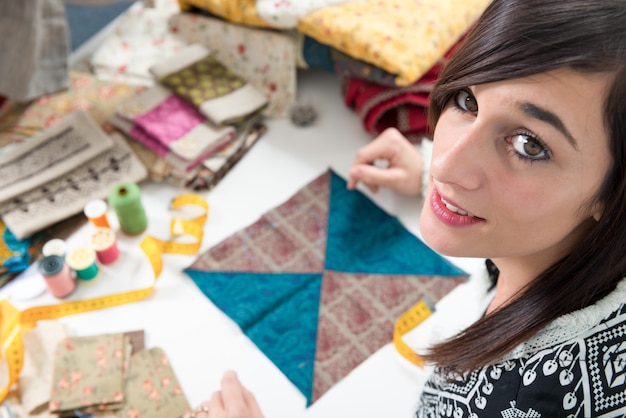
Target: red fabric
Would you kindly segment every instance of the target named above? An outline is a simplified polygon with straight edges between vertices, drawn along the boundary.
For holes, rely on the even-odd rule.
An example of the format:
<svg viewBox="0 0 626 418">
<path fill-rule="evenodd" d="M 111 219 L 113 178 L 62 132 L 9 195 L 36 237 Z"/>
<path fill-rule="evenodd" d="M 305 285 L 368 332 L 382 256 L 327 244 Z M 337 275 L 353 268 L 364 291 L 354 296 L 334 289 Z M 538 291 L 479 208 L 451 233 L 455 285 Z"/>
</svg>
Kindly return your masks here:
<svg viewBox="0 0 626 418">
<path fill-rule="evenodd" d="M 429 94 L 433 87 L 441 65 L 436 65 L 423 77 L 415 84 L 405 87 L 391 87 L 373 83 L 360 79 L 352 78 L 348 79 L 344 95 L 344 100 L 346 105 L 355 109 L 363 122 L 365 129 L 374 136 L 378 135 L 388 127 L 394 127 L 398 129 L 411 141 L 418 142 L 427 131 L 427 110 L 429 103 Z"/>
<path fill-rule="evenodd" d="M 440 62 L 435 65 L 421 78 L 415 84 L 404 87 L 392 87 L 370 82 L 356 78 L 347 78 L 344 93 L 344 101 L 346 105 L 356 110 L 363 123 L 366 130 L 375 137 L 389 127 L 395 127 L 407 137 L 411 142 L 419 142 L 428 131 L 427 111 L 429 104 L 429 95 L 446 60 L 450 58 L 464 37 L 463 37 L 448 51 Z"/>
</svg>

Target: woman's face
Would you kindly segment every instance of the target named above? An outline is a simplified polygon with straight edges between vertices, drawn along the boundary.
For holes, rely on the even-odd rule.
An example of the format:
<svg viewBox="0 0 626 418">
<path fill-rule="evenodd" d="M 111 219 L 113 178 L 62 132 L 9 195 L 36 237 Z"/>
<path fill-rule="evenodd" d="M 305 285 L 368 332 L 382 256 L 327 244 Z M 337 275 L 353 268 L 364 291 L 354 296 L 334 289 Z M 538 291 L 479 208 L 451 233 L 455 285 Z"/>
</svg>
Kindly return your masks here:
<svg viewBox="0 0 626 418">
<path fill-rule="evenodd" d="M 600 214 L 603 207 L 592 202 L 612 164 L 603 117 L 603 106 L 611 76 L 607 74 L 583 74 L 564 69 L 529 77 L 469 87 L 457 93 L 443 111 L 435 130 L 429 185 L 420 222 L 421 232 L 426 242 L 436 250 L 449 256 L 492 258 L 513 258 L 545 268 L 569 252 L 574 244 L 584 236 Z"/>
</svg>

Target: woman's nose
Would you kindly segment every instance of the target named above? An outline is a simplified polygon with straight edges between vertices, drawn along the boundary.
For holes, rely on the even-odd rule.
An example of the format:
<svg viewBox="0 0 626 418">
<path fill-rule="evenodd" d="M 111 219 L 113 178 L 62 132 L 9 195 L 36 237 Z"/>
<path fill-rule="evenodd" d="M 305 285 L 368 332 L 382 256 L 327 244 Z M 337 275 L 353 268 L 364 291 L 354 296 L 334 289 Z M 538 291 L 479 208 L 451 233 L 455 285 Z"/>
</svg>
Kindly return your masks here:
<svg viewBox="0 0 626 418">
<path fill-rule="evenodd" d="M 485 177 L 485 172 L 489 164 L 489 155 L 484 138 L 485 134 L 474 128 L 467 128 L 461 132 L 453 130 L 445 132 L 435 133 L 430 173 L 438 182 L 454 184 L 468 190 L 476 189 L 480 187 Z"/>
</svg>

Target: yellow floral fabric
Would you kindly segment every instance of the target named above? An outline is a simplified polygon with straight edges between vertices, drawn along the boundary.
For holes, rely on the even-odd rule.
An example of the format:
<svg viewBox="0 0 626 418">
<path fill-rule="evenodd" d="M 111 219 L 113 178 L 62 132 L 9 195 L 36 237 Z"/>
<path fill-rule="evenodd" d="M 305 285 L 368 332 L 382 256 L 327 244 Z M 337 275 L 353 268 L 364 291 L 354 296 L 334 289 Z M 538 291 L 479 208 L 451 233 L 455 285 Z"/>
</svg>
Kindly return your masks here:
<svg viewBox="0 0 626 418">
<path fill-rule="evenodd" d="M 271 27 L 268 23 L 259 17 L 256 6 L 256 0 L 178 0 L 181 11 L 188 11 L 194 6 L 201 9 L 232 22 L 250 26 L 265 28 Z"/>
<path fill-rule="evenodd" d="M 470 27 L 492 0 L 371 0 L 365 3 L 347 3 L 320 9 L 300 19 L 297 27 L 299 31 L 352 57 L 375 65 L 396 76 L 395 83 L 399 86 L 406 86 L 414 83 L 434 65 Z"/>
</svg>

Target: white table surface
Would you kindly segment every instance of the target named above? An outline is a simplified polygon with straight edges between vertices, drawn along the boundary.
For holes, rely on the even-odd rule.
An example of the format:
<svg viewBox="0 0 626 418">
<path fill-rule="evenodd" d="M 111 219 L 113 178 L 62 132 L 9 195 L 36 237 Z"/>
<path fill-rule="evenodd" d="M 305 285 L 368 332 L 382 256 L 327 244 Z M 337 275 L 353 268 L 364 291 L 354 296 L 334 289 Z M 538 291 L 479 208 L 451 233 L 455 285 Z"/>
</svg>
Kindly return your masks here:
<svg viewBox="0 0 626 418">
<path fill-rule="evenodd" d="M 390 343 L 373 355 L 307 409 L 304 397 L 281 372 L 239 329 L 235 324 L 206 298 L 183 271 L 197 256 L 164 255 L 164 272 L 159 278 L 154 292 L 148 299 L 140 302 L 72 316 L 60 319 L 74 335 L 88 335 L 144 329 L 146 347 L 161 347 L 166 353 L 192 407 L 205 400 L 217 389 L 223 372 L 230 369 L 236 370 L 244 384 L 255 394 L 267 418 L 331 417 L 411 417 L 426 373 L 410 366 L 395 353 Z M 298 128 L 286 119 L 269 120 L 267 133 L 214 190 L 203 194 L 209 203 L 210 209 L 201 252 L 257 220 L 265 212 L 281 204 L 306 184 L 330 167 L 345 179 L 357 149 L 370 140 L 355 112 L 344 105 L 338 77 L 319 71 L 299 72 L 298 98 L 315 106 L 319 114 L 317 122 L 312 127 Z M 93 283 L 81 284 L 68 300 L 87 298 L 145 287 L 154 280 L 150 265 L 137 246 L 141 239 L 118 236 L 121 258 L 110 267 L 102 268 L 100 275 Z M 168 185 L 142 182 L 142 200 L 149 219 L 148 234 L 166 239 L 170 219 L 175 215 L 166 209 L 170 199 L 185 191 Z M 44 289 L 42 279 L 31 269 L 0 291 L 0 297 L 8 299 L 19 308 L 60 302 L 45 291 L 37 297 L 31 297 Z M 366 190 L 361 189 L 384 210 L 398 217 L 409 230 L 419 236 L 418 225 L 422 199 L 405 197 L 386 189 L 373 195 Z M 68 240 L 68 247 L 85 245 L 92 228 L 89 223 Z M 472 274 L 481 269 L 483 260 L 451 259 L 454 263 Z"/>
</svg>

